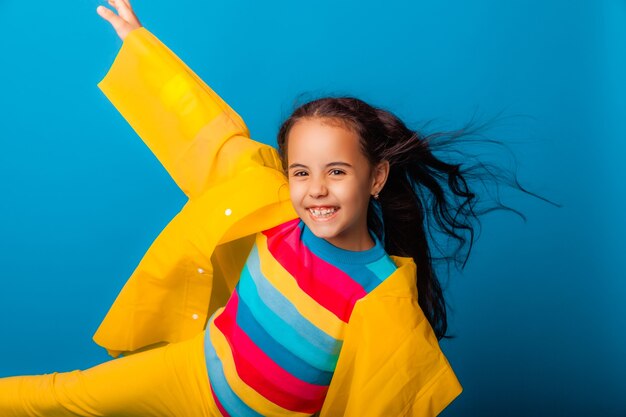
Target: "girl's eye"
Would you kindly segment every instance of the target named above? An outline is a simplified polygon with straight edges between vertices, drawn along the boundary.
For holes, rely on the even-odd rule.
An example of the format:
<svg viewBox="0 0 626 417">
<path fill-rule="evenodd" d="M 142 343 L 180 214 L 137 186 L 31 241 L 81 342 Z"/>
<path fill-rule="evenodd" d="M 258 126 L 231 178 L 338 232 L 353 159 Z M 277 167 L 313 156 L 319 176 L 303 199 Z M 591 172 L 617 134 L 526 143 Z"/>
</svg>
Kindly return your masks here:
<svg viewBox="0 0 626 417">
<path fill-rule="evenodd" d="M 308 173 L 304 171 L 297 171 L 293 173 L 292 172 L 292 176 L 296 177 L 309 175 L 308 174 Z M 341 170 L 337 169 L 335 169 L 330 171 L 330 173 L 333 175 L 338 175 L 345 174 L 345 172 Z"/>
</svg>

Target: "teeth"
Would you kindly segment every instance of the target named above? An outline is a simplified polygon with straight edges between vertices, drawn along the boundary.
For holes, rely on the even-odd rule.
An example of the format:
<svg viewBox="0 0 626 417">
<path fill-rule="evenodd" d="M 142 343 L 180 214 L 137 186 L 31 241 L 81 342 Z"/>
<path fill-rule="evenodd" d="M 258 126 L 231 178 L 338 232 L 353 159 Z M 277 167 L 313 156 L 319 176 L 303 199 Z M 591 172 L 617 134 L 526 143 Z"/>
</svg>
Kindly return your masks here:
<svg viewBox="0 0 626 417">
<path fill-rule="evenodd" d="M 336 210 L 335 208 L 330 208 L 332 209 L 309 209 L 309 210 L 314 216 L 319 217 L 328 217 L 333 214 Z"/>
</svg>

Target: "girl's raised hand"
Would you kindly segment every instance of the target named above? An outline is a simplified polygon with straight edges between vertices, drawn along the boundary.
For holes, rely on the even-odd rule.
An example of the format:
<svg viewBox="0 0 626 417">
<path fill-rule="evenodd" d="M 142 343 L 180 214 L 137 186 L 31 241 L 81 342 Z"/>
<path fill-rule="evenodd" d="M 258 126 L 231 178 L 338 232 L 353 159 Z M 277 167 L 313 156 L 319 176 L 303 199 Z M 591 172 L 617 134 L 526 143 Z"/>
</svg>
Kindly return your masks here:
<svg viewBox="0 0 626 417">
<path fill-rule="evenodd" d="M 111 10 L 103 6 L 97 6 L 97 13 L 111 24 L 119 36 L 123 41 L 129 32 L 142 26 L 132 9 L 129 0 L 108 0 L 108 3 L 116 9 L 118 14 L 117 15 Z"/>
</svg>

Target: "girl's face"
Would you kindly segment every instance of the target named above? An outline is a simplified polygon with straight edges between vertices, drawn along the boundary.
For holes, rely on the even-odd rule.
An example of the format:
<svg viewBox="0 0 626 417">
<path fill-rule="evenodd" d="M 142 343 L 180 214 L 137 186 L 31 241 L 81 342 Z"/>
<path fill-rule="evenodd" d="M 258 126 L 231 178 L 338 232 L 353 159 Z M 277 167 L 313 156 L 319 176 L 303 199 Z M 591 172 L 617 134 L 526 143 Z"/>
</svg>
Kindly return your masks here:
<svg viewBox="0 0 626 417">
<path fill-rule="evenodd" d="M 339 125 L 329 124 L 328 120 L 314 118 L 300 120 L 292 126 L 287 139 L 288 176 L 291 200 L 295 210 L 313 234 L 340 248 L 357 251 L 371 248 L 374 243 L 367 229 L 367 212 L 370 196 L 381 191 L 388 174 L 389 164 L 385 161 L 373 168 L 361 151 L 357 134 Z"/>
</svg>

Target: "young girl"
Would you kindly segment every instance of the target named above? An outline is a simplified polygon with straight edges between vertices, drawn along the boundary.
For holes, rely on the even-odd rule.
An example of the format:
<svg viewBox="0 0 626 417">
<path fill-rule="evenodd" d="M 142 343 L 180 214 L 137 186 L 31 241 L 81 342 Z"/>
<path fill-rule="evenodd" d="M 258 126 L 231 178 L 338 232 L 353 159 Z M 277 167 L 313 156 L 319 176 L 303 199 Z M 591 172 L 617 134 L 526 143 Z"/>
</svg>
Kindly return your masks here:
<svg viewBox="0 0 626 417">
<path fill-rule="evenodd" d="M 299 106 L 280 128 L 277 149 L 252 140 L 242 119 L 171 51 L 139 23 L 127 0 L 109 0 L 119 14 L 100 6 L 97 13 L 112 24 L 124 42 L 110 70 L 99 86 L 190 199 L 149 248 L 93 338 L 117 358 L 87 370 L 0 379 L 0 416 L 14 416 L 325 416 L 435 416 L 463 390 L 437 342 L 446 334 L 446 312 L 442 291 L 433 269 L 424 225 L 427 220 L 426 189 L 436 200 L 433 216 L 456 239 L 455 228 L 473 229 L 453 216 L 438 180 L 443 178 L 456 196 L 466 199 L 455 214 L 472 213 L 473 198 L 458 165 L 446 164 L 433 155 L 428 139 L 407 128 L 395 115 L 354 98 L 323 98 Z"/>
</svg>

